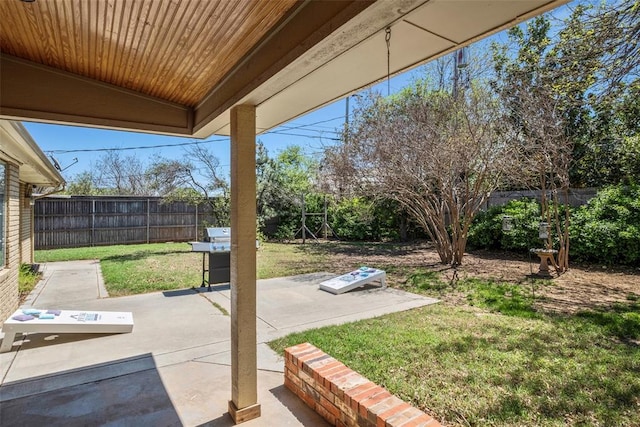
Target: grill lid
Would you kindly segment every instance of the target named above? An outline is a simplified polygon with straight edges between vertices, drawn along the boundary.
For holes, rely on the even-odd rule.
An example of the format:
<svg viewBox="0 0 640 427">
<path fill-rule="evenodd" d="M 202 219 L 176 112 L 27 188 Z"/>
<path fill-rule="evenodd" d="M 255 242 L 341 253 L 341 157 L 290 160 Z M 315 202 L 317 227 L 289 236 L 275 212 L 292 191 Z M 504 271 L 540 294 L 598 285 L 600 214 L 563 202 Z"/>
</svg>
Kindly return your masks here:
<svg viewBox="0 0 640 427">
<path fill-rule="evenodd" d="M 208 227 L 210 228 L 205 228 L 204 233 L 204 241 L 211 242 L 218 242 L 216 243 L 225 242 L 229 242 L 231 233 L 230 228 L 222 227 Z"/>
</svg>

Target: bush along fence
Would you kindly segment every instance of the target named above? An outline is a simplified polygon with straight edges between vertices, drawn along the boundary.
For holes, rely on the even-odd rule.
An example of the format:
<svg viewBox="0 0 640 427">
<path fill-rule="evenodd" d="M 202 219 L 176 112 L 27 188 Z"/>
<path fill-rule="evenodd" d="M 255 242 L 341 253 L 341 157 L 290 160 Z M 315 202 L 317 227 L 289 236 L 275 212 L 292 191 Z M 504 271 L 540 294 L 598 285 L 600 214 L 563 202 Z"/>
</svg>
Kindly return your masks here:
<svg viewBox="0 0 640 427">
<path fill-rule="evenodd" d="M 630 185 L 628 186 L 612 186 L 599 190 L 596 197 L 592 198 L 585 204 L 571 209 L 569 233 L 570 237 L 570 257 L 573 261 L 634 266 L 640 265 L 640 185 Z M 526 252 L 530 248 L 539 247 L 541 242 L 538 235 L 538 228 L 540 220 L 540 207 L 537 201 L 532 199 L 510 200 L 506 205 L 493 206 L 477 215 L 469 232 L 469 247 Z M 505 214 L 511 219 L 513 226 L 510 231 L 503 231 L 502 224 Z"/>
<path fill-rule="evenodd" d="M 197 206 L 182 202 L 165 203 L 162 198 L 154 197 L 74 196 L 70 197 L 49 197 L 37 200 L 34 207 L 34 228 L 35 250 L 68 247 L 82 247 L 119 244 L 152 243 L 176 241 L 200 240 L 203 228 L 213 220 L 207 206 Z"/>
</svg>

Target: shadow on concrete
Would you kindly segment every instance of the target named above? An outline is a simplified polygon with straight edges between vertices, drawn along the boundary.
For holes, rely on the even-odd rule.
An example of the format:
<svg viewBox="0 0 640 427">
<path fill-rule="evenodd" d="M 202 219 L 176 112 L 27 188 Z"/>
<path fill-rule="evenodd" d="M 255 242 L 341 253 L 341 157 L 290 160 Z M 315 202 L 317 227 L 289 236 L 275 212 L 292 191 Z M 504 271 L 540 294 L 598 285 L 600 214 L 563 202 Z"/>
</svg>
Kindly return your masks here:
<svg viewBox="0 0 640 427">
<path fill-rule="evenodd" d="M 319 272 L 317 273 L 311 273 L 298 275 L 294 276 L 290 276 L 286 278 L 287 280 L 298 283 L 302 283 L 310 285 L 315 285 L 323 281 L 339 276 L 331 273 L 323 272 Z"/>
<path fill-rule="evenodd" d="M 231 286 L 230 287 L 230 283 L 222 283 L 220 284 L 212 284 L 211 286 L 211 290 L 220 292 L 221 291 L 225 291 L 230 290 Z M 201 290 L 201 292 L 204 292 L 204 290 Z M 202 289 L 207 289 L 205 288 L 199 288 Z"/>
<path fill-rule="evenodd" d="M 318 418 L 316 413 L 308 410 L 308 408 L 302 400 L 283 385 L 280 385 L 269 390 L 270 393 L 285 407 L 289 410 L 302 425 L 307 426 L 329 426 L 329 424 Z"/>
<path fill-rule="evenodd" d="M 21 339 L 17 334 L 13 349 L 23 351 L 42 347 L 74 342 L 82 341 L 105 337 L 113 335 L 120 335 L 117 333 L 30 333 L 24 334 Z"/>
<path fill-rule="evenodd" d="M 174 297 L 192 295 L 193 295 L 200 292 L 197 290 L 201 288 L 186 288 L 188 289 L 181 289 L 177 290 L 165 291 L 162 292 L 163 296 L 168 297 Z M 205 289 L 207 288 L 202 288 L 203 289 L 207 290 Z"/>
<path fill-rule="evenodd" d="M 227 427 L 236 426 L 229 414 L 226 413 L 213 420 L 200 424 L 195 427 Z"/>
<path fill-rule="evenodd" d="M 0 387 L 0 400 L 2 407 L 0 414 L 0 426 L 58 425 L 70 426 L 107 425 L 129 426 L 164 425 L 183 425 L 164 385 L 151 353 L 138 356 L 28 379 L 8 383 Z"/>
<path fill-rule="evenodd" d="M 209 290 L 208 286 L 200 287 L 195 287 L 184 289 L 165 291 L 162 292 L 163 296 L 168 297 L 175 297 L 192 295 L 202 293 L 206 293 L 216 291 L 225 291 L 230 290 L 230 283 L 222 283 L 220 284 L 211 285 L 211 290 Z"/>
<path fill-rule="evenodd" d="M 346 292 L 347 293 L 353 293 L 369 291 L 375 291 L 380 290 L 382 289 L 380 285 L 375 283 L 369 283 L 353 289 Z"/>
</svg>

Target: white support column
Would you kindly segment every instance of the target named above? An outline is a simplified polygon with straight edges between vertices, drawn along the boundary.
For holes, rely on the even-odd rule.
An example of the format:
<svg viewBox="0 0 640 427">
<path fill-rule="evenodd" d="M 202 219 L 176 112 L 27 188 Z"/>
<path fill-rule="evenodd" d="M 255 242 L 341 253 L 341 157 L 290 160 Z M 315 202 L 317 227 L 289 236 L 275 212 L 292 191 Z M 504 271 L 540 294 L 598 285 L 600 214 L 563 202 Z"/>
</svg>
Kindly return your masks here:
<svg viewBox="0 0 640 427">
<path fill-rule="evenodd" d="M 229 413 L 237 424 L 260 416 L 260 406 L 257 402 L 257 346 L 256 323 L 256 199 L 255 138 L 256 134 L 255 115 L 255 105 L 238 105 L 231 109 L 231 287 L 231 344 L 232 398 L 229 402 Z"/>
</svg>

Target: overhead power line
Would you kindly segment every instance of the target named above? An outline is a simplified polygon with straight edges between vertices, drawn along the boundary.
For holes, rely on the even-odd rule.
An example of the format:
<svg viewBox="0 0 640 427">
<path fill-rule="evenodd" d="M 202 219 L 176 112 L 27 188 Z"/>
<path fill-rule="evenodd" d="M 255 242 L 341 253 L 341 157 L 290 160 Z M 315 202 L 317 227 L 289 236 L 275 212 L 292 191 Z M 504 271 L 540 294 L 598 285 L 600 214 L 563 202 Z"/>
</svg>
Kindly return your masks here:
<svg viewBox="0 0 640 427">
<path fill-rule="evenodd" d="M 295 129 L 305 128 L 307 127 L 316 126 L 325 123 L 338 120 L 343 120 L 345 116 L 340 116 L 333 118 L 319 121 L 311 123 L 294 126 L 290 125 L 283 125 L 279 126 L 290 130 Z"/>
<path fill-rule="evenodd" d="M 134 150 L 149 149 L 161 148 L 174 147 L 194 145 L 207 143 L 214 142 L 218 142 L 227 141 L 229 138 L 223 138 L 219 139 L 208 140 L 198 141 L 194 141 L 182 143 L 168 144 L 162 144 L 146 146 L 139 146 L 131 147 L 127 146 L 123 147 L 101 148 L 85 149 L 61 150 L 48 150 L 47 153 L 60 154 L 64 154 L 82 152 L 95 152 L 118 151 Z"/>
<path fill-rule="evenodd" d="M 338 141 L 341 139 L 332 137 L 327 137 L 320 135 L 308 135 L 295 133 L 283 132 L 285 131 L 279 132 L 281 131 L 275 132 L 276 131 L 272 132 L 269 132 L 269 134 L 278 135 L 295 136 L 300 137 L 304 137 L 312 139 L 326 139 L 331 140 Z"/>
<path fill-rule="evenodd" d="M 91 148 L 62 150 L 47 150 L 47 153 L 56 154 L 82 153 L 91 152 L 123 151 L 165 148 L 203 144 L 207 143 L 229 141 L 228 137 L 225 138 L 211 139 L 199 141 L 192 141 L 180 143 L 148 145 L 144 146 L 132 146 L 104 148 Z M 331 130 L 308 129 L 308 128 L 332 121 L 345 119 L 343 116 L 333 118 L 296 126 L 282 125 L 283 130 L 274 130 L 266 132 L 262 135 L 282 135 L 302 137 L 313 139 L 324 139 L 336 141 L 341 139 L 333 137 L 327 137 L 320 135 L 309 135 L 297 133 L 291 133 L 286 131 L 296 129 L 303 130 L 307 129 L 312 132 L 323 133 L 329 133 L 338 134 L 338 132 Z"/>
</svg>

